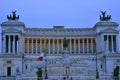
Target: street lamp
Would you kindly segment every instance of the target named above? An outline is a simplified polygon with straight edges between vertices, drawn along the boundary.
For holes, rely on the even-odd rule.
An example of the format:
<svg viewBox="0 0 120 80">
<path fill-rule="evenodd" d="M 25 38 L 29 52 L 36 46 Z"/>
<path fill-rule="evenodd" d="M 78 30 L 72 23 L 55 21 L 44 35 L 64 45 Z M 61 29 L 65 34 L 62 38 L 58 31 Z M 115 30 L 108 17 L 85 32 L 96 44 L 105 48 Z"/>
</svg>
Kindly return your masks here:
<svg viewBox="0 0 120 80">
<path fill-rule="evenodd" d="M 103 55 L 103 57 L 105 64 L 105 73 L 106 71 L 106 55 Z"/>
<path fill-rule="evenodd" d="M 23 53 L 22 58 L 22 75 L 23 73 L 23 67 L 25 66 L 23 66 L 25 55 Z"/>
<path fill-rule="evenodd" d="M 97 52 L 96 54 L 96 79 L 99 79 L 99 75 L 97 63 Z"/>
<path fill-rule="evenodd" d="M 47 59 L 45 57 L 45 79 L 48 79 L 47 70 Z"/>
</svg>

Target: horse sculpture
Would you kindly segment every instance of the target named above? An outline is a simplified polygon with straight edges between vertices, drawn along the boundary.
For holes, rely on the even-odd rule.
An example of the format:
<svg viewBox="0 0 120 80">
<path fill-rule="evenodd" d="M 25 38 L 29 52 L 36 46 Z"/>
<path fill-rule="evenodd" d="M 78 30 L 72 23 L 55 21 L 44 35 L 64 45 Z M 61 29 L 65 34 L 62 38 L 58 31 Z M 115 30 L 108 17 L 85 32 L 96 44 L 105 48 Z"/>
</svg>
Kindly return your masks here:
<svg viewBox="0 0 120 80">
<path fill-rule="evenodd" d="M 102 15 L 100 15 L 100 20 L 103 21 L 110 20 L 111 19 L 111 15 L 109 15 L 105 16 L 106 12 L 107 11 L 101 11 Z"/>
<path fill-rule="evenodd" d="M 10 20 L 18 20 L 19 18 L 19 14 L 17 17 L 16 14 L 17 10 L 13 11 L 12 12 L 12 17 L 10 13 L 10 16 L 7 15 L 7 19 Z"/>
</svg>

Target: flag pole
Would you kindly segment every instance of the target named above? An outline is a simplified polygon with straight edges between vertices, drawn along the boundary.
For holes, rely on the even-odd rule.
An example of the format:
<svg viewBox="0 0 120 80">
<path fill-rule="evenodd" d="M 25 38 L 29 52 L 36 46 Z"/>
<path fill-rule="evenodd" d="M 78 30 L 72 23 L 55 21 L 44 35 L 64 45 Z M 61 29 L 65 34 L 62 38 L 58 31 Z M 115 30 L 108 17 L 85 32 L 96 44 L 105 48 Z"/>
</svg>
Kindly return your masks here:
<svg viewBox="0 0 120 80">
<path fill-rule="evenodd" d="M 46 54 L 46 50 L 44 50 L 45 58 L 45 79 L 48 79 L 47 70 L 47 59 Z"/>
</svg>

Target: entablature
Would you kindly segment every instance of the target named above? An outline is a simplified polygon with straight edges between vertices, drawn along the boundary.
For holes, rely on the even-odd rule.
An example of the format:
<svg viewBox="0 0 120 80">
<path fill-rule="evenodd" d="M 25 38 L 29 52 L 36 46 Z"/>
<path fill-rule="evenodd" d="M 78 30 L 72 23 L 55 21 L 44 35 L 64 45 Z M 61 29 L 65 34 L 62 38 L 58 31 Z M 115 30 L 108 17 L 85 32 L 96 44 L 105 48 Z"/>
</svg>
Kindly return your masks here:
<svg viewBox="0 0 120 80">
<path fill-rule="evenodd" d="M 75 28 L 71 29 L 73 28 L 59 29 L 53 29 L 41 28 L 37 29 L 36 27 L 35 29 L 33 28 L 29 29 L 25 29 L 25 35 L 27 35 L 31 36 L 29 35 L 33 36 L 31 35 L 36 36 L 80 36 L 91 35 L 95 35 L 95 29 L 93 28 L 82 28 L 84 29 L 80 28 L 77 28 L 73 29 Z"/>
<path fill-rule="evenodd" d="M 21 33 L 21 31 L 14 28 L 10 28 L 3 30 L 2 33 Z"/>
</svg>

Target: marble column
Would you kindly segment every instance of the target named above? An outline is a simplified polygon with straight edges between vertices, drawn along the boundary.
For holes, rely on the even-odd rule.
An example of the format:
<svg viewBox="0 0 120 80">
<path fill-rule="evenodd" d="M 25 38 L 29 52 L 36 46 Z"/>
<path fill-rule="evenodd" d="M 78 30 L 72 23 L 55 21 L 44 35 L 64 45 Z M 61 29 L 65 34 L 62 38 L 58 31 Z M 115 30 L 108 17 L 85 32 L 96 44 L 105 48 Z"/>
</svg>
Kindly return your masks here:
<svg viewBox="0 0 120 80">
<path fill-rule="evenodd" d="M 17 53 L 17 35 L 15 35 L 15 53 Z M 23 50 L 23 52 L 25 52 L 25 46 Z M 23 45 L 24 46 L 24 45 Z"/>
<path fill-rule="evenodd" d="M 40 39 L 40 52 L 42 52 L 42 39 Z"/>
<path fill-rule="evenodd" d="M 9 34 L 8 40 L 9 38 L 8 43 L 8 47 L 9 45 L 8 52 L 9 54 L 11 51 L 11 36 Z"/>
<path fill-rule="evenodd" d="M 85 49 L 84 46 L 84 38 L 82 38 L 82 48 L 83 46 L 82 50 L 83 48 L 82 52 L 84 53 L 85 52 L 84 49 Z"/>
<path fill-rule="evenodd" d="M 89 38 L 85 39 L 87 40 L 87 53 L 89 53 Z"/>
<path fill-rule="evenodd" d="M 78 39 L 78 53 L 80 53 L 80 39 Z"/>
<path fill-rule="evenodd" d="M 48 49 L 49 55 L 51 51 L 50 50 L 50 39 L 48 39 Z"/>
<path fill-rule="evenodd" d="M 55 43 L 54 42 L 54 38 L 53 41 L 53 47 L 52 45 L 53 50 L 53 54 L 54 54 L 55 48 L 54 47 Z"/>
<path fill-rule="evenodd" d="M 17 36 L 17 54 L 19 49 L 18 46 L 18 34 Z"/>
<path fill-rule="evenodd" d="M 20 48 L 21 43 L 20 39 L 20 35 L 18 35 L 18 52 L 20 55 L 21 51 L 21 46 Z"/>
<path fill-rule="evenodd" d="M 59 54 L 59 39 L 57 39 L 57 54 Z"/>
<path fill-rule="evenodd" d="M 72 54 L 72 48 L 71 37 L 70 40 L 70 54 Z"/>
<path fill-rule="evenodd" d="M 31 48 L 32 46 L 31 51 L 32 49 L 31 53 L 33 54 L 33 37 L 31 40 Z"/>
<path fill-rule="evenodd" d="M 13 35 L 13 53 L 15 53 L 15 35 Z"/>
<path fill-rule="evenodd" d="M 93 54 L 93 38 L 91 38 L 91 51 Z"/>
<path fill-rule="evenodd" d="M 44 39 L 44 50 L 46 50 L 46 39 Z"/>
<path fill-rule="evenodd" d="M 6 47 L 7 43 L 6 45 L 6 40 L 7 38 L 6 37 L 8 36 L 4 35 L 2 41 L 4 42 L 2 43 L 3 47 L 2 45 L 3 53 L 6 53 L 7 52 Z"/>
<path fill-rule="evenodd" d="M 27 38 L 27 54 L 29 54 L 29 38 Z"/>
<path fill-rule="evenodd" d="M 63 52 L 63 39 L 61 39 L 61 52 Z"/>
<path fill-rule="evenodd" d="M 38 54 L 38 39 L 36 39 L 36 54 Z"/>
<path fill-rule="evenodd" d="M 76 54 L 76 39 L 74 39 L 74 54 Z"/>
<path fill-rule="evenodd" d="M 107 35 L 107 40 L 106 45 L 107 49 L 106 47 L 107 50 L 106 50 L 109 54 L 109 35 Z"/>
<path fill-rule="evenodd" d="M 112 43 L 111 47 L 112 49 L 112 53 L 114 53 L 114 49 L 113 40 L 113 35 L 111 35 L 111 45 Z"/>
<path fill-rule="evenodd" d="M 118 39 L 119 41 L 118 37 L 120 36 L 116 35 L 115 36 L 115 44 L 113 44 L 117 46 L 115 46 L 116 48 L 114 49 L 117 49 L 113 51 L 117 52 L 119 51 L 119 46 L 118 42 L 119 44 Z"/>
</svg>

